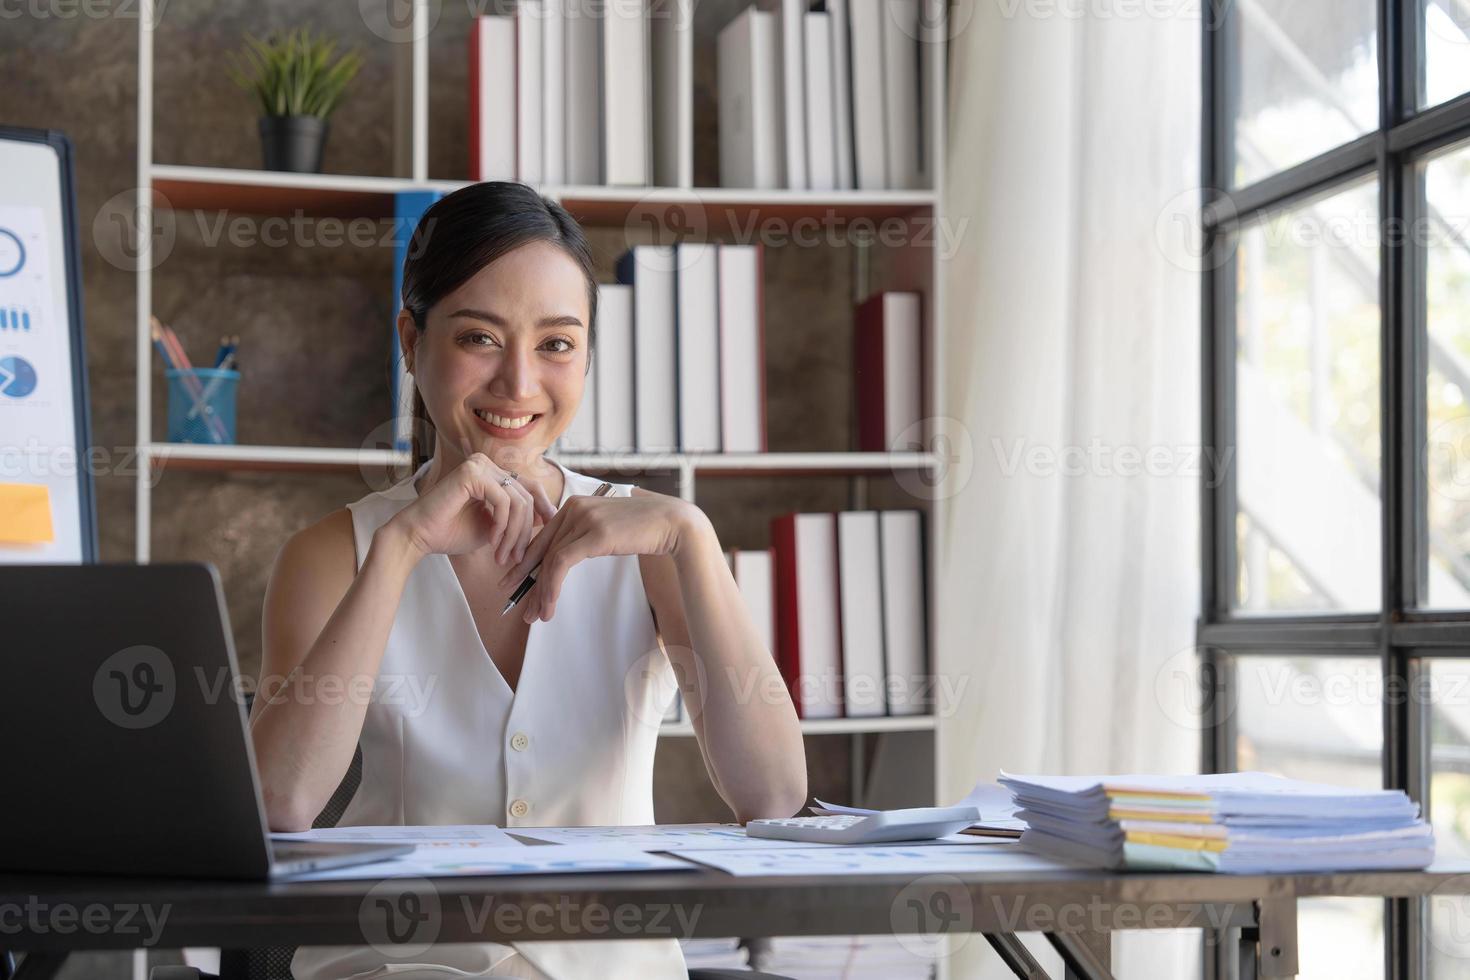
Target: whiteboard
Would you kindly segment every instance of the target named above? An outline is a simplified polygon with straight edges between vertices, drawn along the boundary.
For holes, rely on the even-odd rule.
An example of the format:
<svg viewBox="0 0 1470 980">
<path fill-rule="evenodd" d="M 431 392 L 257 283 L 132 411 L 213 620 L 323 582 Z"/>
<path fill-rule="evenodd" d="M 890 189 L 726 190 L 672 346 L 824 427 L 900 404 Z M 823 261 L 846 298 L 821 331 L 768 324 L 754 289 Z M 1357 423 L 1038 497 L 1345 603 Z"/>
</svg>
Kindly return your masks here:
<svg viewBox="0 0 1470 980">
<path fill-rule="evenodd" d="M 96 558 L 95 508 L 90 447 L 87 379 L 83 335 L 72 149 L 69 140 L 58 132 L 0 127 L 0 288 L 0 564 L 95 562 Z M 28 527 L 34 528 L 42 506 L 49 508 L 49 535 L 18 530 L 16 514 L 24 509 Z"/>
</svg>

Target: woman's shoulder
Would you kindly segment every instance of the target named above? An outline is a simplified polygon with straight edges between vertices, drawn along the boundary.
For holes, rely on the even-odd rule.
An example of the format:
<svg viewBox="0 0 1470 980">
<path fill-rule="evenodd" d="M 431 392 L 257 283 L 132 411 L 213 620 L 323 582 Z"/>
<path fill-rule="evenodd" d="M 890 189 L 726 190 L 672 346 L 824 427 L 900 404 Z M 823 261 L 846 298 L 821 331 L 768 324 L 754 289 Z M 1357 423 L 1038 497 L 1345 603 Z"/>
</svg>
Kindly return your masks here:
<svg viewBox="0 0 1470 980">
<path fill-rule="evenodd" d="M 352 511 L 347 507 L 341 507 L 292 534 L 282 546 L 276 562 L 278 569 L 285 568 L 338 578 L 344 574 L 349 582 L 356 572 L 354 532 Z"/>
</svg>

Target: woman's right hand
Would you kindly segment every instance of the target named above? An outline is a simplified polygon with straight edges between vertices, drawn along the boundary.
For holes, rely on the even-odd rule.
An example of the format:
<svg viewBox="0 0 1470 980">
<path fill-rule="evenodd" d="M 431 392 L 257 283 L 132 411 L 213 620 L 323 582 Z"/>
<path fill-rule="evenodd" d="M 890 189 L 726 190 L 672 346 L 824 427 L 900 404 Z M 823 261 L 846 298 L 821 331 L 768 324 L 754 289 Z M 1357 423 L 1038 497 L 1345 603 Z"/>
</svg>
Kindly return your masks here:
<svg viewBox="0 0 1470 980">
<path fill-rule="evenodd" d="M 520 562 L 538 521 L 546 523 L 556 514 L 556 508 L 539 484 L 526 484 L 514 478 L 502 485 L 509 475 L 481 452 L 473 454 L 392 519 L 421 555 L 437 553 L 457 555 L 488 547 L 494 549 L 497 564 Z"/>
</svg>

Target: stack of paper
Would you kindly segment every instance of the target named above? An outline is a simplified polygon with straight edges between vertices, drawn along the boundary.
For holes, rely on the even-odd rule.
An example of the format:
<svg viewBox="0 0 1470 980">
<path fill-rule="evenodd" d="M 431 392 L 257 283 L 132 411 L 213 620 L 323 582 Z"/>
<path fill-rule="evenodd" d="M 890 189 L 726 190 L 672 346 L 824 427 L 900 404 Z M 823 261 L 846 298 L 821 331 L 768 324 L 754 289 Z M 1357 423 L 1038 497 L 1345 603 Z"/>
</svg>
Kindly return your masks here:
<svg viewBox="0 0 1470 980">
<path fill-rule="evenodd" d="M 1420 818 L 1418 806 L 1401 791 L 1360 790 L 1292 780 L 1261 773 L 1233 773 L 1220 775 L 1064 777 L 1002 775 L 1001 782 L 1013 792 L 1027 828 L 1020 843 L 1044 853 L 1109 868 L 1187 870 L 1252 874 L 1424 868 L 1434 859 L 1433 829 Z"/>
</svg>

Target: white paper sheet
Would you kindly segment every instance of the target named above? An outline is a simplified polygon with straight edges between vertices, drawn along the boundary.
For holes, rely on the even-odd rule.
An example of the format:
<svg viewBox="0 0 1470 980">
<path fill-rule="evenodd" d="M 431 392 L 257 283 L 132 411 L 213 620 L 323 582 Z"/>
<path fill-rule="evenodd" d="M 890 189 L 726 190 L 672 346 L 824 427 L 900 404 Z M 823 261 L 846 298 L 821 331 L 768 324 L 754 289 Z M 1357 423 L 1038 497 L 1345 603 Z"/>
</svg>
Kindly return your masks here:
<svg viewBox="0 0 1470 980">
<path fill-rule="evenodd" d="M 631 847 L 650 852 L 683 852 L 687 850 L 708 850 L 751 849 L 763 851 L 793 849 L 825 848 L 848 846 L 747 836 L 743 827 L 737 824 L 687 824 L 683 825 L 535 828 L 516 828 L 515 834 L 548 843 L 565 845 L 606 844 Z M 977 837 L 972 835 L 952 834 L 935 840 L 911 842 L 915 846 L 946 844 L 962 846 L 1002 843 L 1014 843 L 1015 839 Z"/>
<path fill-rule="evenodd" d="M 757 848 L 763 850 L 813 847 L 811 843 L 754 838 L 749 838 L 739 824 L 683 824 L 628 826 L 516 828 L 515 834 L 553 844 L 576 845 L 604 844 L 630 847 L 649 852 L 681 852 L 688 849 L 719 850 L 738 848 Z"/>
<path fill-rule="evenodd" d="M 495 825 L 429 825 L 391 826 L 347 826 L 315 829 L 302 832 L 271 834 L 272 839 L 286 841 L 341 842 L 397 844 L 411 843 L 420 846 L 447 846 L 451 847 L 490 846 L 503 847 L 524 845 Z"/>
<path fill-rule="evenodd" d="M 438 877 L 596 872 L 662 871 L 691 869 L 692 865 L 674 858 L 612 845 L 527 846 L 519 844 L 500 847 L 472 844 L 464 847 L 442 846 L 418 847 L 412 853 L 385 861 L 351 867 L 309 872 L 290 878 L 295 881 L 348 880 L 411 877 L 433 878 Z"/>
<path fill-rule="evenodd" d="M 832 846 L 773 851 L 756 850 L 680 851 L 680 857 L 716 868 L 737 876 L 903 873 L 907 874 L 1039 871 L 1065 871 L 1082 869 L 1087 866 L 1042 857 L 1013 847 L 975 847 L 968 845 L 908 845 L 852 847 Z"/>
</svg>

